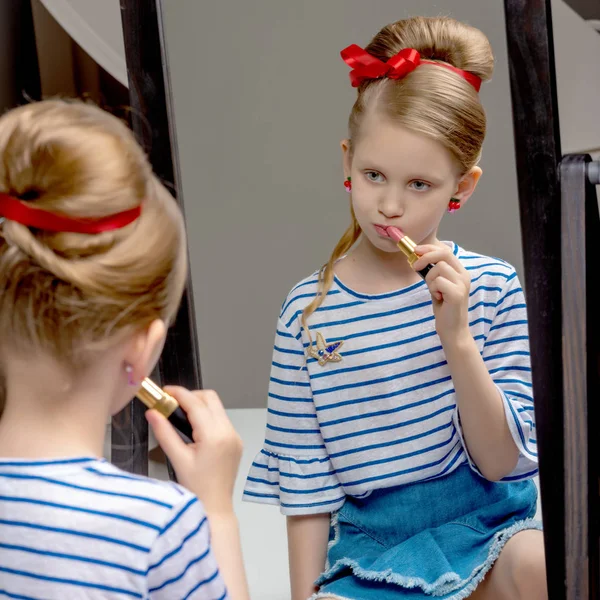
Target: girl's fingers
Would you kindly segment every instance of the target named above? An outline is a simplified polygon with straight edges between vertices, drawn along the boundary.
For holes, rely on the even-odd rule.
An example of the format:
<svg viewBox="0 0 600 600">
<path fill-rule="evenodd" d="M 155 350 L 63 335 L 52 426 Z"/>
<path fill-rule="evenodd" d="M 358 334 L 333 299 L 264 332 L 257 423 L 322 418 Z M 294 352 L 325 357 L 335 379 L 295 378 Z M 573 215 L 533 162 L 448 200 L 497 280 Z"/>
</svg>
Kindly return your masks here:
<svg viewBox="0 0 600 600">
<path fill-rule="evenodd" d="M 458 301 L 463 297 L 459 285 L 442 276 L 438 276 L 430 285 L 430 292 L 435 299 L 439 301 L 449 302 Z"/>
<path fill-rule="evenodd" d="M 173 396 L 186 414 L 194 433 L 194 441 L 199 441 L 212 426 L 213 417 L 211 412 L 204 397 L 179 386 L 166 386 L 165 391 Z"/>
<path fill-rule="evenodd" d="M 150 410 L 145 413 L 147 420 L 151 426 L 158 442 L 169 458 L 175 469 L 178 469 L 187 456 L 188 449 L 185 444 L 169 421 L 161 414 L 156 410 Z"/>
<path fill-rule="evenodd" d="M 445 246 L 423 245 L 425 246 L 417 246 L 416 253 L 421 257 L 413 264 L 413 268 L 418 271 L 424 268 L 429 264 L 435 264 L 444 261 L 460 274 L 468 274 L 466 270 L 458 258 L 453 253 L 449 247 Z"/>
<path fill-rule="evenodd" d="M 426 282 L 429 284 L 439 277 L 443 277 L 457 284 L 461 283 L 461 275 L 454 269 L 444 261 L 441 261 L 436 264 L 429 272 L 426 277 Z"/>
</svg>

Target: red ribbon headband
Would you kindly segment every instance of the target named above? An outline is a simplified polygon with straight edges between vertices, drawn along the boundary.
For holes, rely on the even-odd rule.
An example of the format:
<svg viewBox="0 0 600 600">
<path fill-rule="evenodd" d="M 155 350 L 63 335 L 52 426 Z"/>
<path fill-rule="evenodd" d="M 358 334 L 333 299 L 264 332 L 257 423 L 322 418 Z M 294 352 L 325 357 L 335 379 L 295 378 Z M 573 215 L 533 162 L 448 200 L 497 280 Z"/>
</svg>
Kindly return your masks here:
<svg viewBox="0 0 600 600">
<path fill-rule="evenodd" d="M 426 60 L 422 60 L 418 51 L 411 48 L 404 49 L 394 56 L 384 62 L 373 56 L 357 45 L 353 44 L 341 51 L 341 57 L 353 70 L 349 73 L 352 87 L 357 87 L 366 80 L 387 77 L 393 79 L 401 79 L 422 63 L 428 63 L 438 65 L 454 72 L 461 76 L 479 92 L 482 82 L 478 76 L 445 63 Z"/>
<path fill-rule="evenodd" d="M 24 225 L 45 231 L 90 234 L 96 234 L 125 227 L 137 219 L 141 213 L 141 206 L 136 207 L 120 213 L 99 218 L 73 218 L 39 209 L 33 208 L 27 203 L 6 194 L 0 193 L 0 216 L 12 221 L 18 222 Z"/>
</svg>

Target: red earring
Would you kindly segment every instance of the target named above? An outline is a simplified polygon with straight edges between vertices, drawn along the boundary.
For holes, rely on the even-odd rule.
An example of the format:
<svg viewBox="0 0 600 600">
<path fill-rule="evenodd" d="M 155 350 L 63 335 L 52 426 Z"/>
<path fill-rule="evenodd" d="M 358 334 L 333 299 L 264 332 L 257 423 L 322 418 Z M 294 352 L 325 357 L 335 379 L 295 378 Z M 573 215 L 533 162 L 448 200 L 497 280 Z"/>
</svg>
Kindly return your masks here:
<svg viewBox="0 0 600 600">
<path fill-rule="evenodd" d="M 347 192 L 349 193 L 353 190 L 352 189 L 351 177 L 347 177 L 347 178 L 344 182 L 344 186 Z"/>
<path fill-rule="evenodd" d="M 448 212 L 451 213 L 455 212 L 461 208 L 460 200 L 456 198 L 452 198 L 449 203 L 448 208 Z"/>
</svg>

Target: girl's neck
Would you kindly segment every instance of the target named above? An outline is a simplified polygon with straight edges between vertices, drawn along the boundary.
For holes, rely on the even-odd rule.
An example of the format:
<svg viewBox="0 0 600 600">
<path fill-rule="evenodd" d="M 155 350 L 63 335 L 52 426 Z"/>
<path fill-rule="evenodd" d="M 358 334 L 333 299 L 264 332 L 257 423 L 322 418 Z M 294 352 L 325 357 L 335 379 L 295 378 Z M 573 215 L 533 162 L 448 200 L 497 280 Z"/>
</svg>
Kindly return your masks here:
<svg viewBox="0 0 600 600">
<path fill-rule="evenodd" d="M 420 276 L 414 272 L 405 256 L 402 252 L 384 252 L 373 246 L 364 235 L 358 243 L 348 254 L 345 258 L 336 264 L 335 271 L 337 277 L 346 285 L 358 293 L 371 294 L 383 294 L 407 287 L 421 281 Z M 438 240 L 434 237 L 429 243 L 438 244 Z"/>
<path fill-rule="evenodd" d="M 29 365 L 10 360 L 6 375 L 6 398 L 4 412 L 0 420 L 0 457 L 23 458 L 51 458 L 85 456 L 102 457 L 106 427 L 115 395 L 119 394 L 117 374 L 96 372 L 71 381 L 55 369 L 57 365 L 33 360 Z"/>
</svg>

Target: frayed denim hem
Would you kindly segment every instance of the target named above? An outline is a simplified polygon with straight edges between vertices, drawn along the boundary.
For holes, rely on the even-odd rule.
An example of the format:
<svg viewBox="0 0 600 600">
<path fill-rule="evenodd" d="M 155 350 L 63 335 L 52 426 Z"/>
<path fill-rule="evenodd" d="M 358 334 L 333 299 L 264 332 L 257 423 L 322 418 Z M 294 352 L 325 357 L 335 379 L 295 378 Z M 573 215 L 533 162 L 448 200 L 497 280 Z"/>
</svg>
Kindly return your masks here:
<svg viewBox="0 0 600 600">
<path fill-rule="evenodd" d="M 474 569 L 468 578 L 460 580 L 456 573 L 446 573 L 431 585 L 421 578 L 403 576 L 388 570 L 381 572 L 365 570 L 356 561 L 348 559 L 338 560 L 335 565 L 322 575 L 317 582 L 325 580 L 336 574 L 344 568 L 349 567 L 357 578 L 372 581 L 394 584 L 409 589 L 419 587 L 427 594 L 433 596 L 444 596 L 456 590 L 461 590 L 446 600 L 463 600 L 472 594 L 490 570 L 506 544 L 515 534 L 528 529 L 541 530 L 542 526 L 540 522 L 534 519 L 524 519 L 495 534 L 488 556 L 485 562 Z M 319 591 L 308 600 L 315 600 L 329 596 L 341 600 L 352 600 L 326 591 Z M 329 545 L 333 545 L 339 537 L 339 526 L 336 518 L 335 523 L 331 520 L 334 527 L 334 538 Z"/>
<path fill-rule="evenodd" d="M 333 598 L 337 600 L 353 600 L 353 599 L 337 595 L 337 594 L 329 592 L 317 592 L 317 593 L 311 596 L 308 600 L 318 600 L 324 598 Z"/>
<path fill-rule="evenodd" d="M 327 559 L 325 567 L 325 572 L 329 571 L 331 567 L 329 563 L 329 555 L 332 548 L 336 545 L 339 540 L 340 536 L 339 517 L 339 511 L 337 511 L 331 515 L 330 527 L 333 529 L 334 535 L 333 539 L 329 541 L 327 551 Z M 317 581 L 317 584 L 320 579 L 320 577 Z"/>
</svg>

